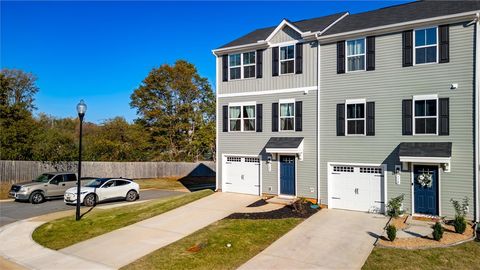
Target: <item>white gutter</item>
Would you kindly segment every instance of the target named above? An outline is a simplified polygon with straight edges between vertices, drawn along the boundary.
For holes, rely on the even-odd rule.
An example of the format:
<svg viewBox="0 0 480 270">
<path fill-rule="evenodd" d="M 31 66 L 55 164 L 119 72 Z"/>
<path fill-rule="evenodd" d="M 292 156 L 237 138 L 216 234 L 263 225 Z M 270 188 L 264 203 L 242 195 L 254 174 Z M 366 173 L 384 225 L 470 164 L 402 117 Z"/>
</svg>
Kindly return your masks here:
<svg viewBox="0 0 480 270">
<path fill-rule="evenodd" d="M 430 24 L 435 21 L 454 20 L 466 19 L 470 19 L 477 14 L 480 10 L 476 10 L 467 12 L 454 14 L 423 19 L 387 25 L 357 30 L 329 35 L 322 36 L 316 37 L 320 41 L 331 41 L 341 39 L 345 37 L 352 36 L 364 35 L 369 32 L 373 32 L 376 34 L 391 32 L 395 30 L 399 30 L 415 24 Z"/>
<path fill-rule="evenodd" d="M 215 156 L 216 182 L 216 186 L 215 191 L 218 191 L 220 187 L 219 186 L 219 163 L 223 159 L 219 158 L 219 149 L 218 145 L 219 135 L 219 119 L 218 115 L 219 109 L 219 105 L 218 101 L 219 101 L 218 95 L 220 87 L 219 80 L 218 66 L 219 66 L 218 62 L 218 58 L 216 55 L 215 60 L 216 80 L 216 88 L 215 92 L 216 102 L 215 106 L 216 108 L 216 134 L 215 141 L 216 147 L 215 152 Z"/>
<path fill-rule="evenodd" d="M 480 66 L 480 45 L 479 47 L 480 39 L 480 32 L 479 25 L 480 14 L 476 12 L 475 37 L 475 118 L 474 116 L 475 122 L 475 178 L 476 188 L 475 192 L 476 196 L 475 200 L 476 202 L 476 213 L 475 218 L 476 222 L 480 222 L 480 198 L 479 194 L 480 190 L 479 184 L 480 160 L 480 153 L 479 144 L 480 138 L 479 129 L 480 121 L 479 117 L 480 115 L 479 94 L 480 82 L 478 73 Z"/>
<path fill-rule="evenodd" d="M 255 42 L 257 43 L 253 43 L 235 46 L 224 48 L 223 48 L 212 50 L 212 53 L 217 56 L 220 54 L 236 50 L 246 49 L 252 47 L 257 47 L 268 46 L 268 42 L 262 40 L 260 41 Z"/>
<path fill-rule="evenodd" d="M 320 185 L 320 164 L 321 166 L 320 157 L 320 115 L 321 117 L 320 109 L 321 81 L 320 82 L 321 74 L 321 49 L 320 44 L 321 43 L 317 42 L 317 86 L 318 84 L 317 91 L 317 204 L 319 205 L 321 204 Z"/>
</svg>

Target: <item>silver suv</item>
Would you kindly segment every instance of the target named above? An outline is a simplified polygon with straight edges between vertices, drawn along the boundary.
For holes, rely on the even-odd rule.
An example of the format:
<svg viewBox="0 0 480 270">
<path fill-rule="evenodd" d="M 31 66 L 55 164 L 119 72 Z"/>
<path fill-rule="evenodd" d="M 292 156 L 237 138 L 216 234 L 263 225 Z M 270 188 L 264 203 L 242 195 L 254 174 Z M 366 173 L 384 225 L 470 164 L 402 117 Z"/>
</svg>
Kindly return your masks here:
<svg viewBox="0 0 480 270">
<path fill-rule="evenodd" d="M 75 187 L 77 182 L 77 177 L 76 173 L 68 172 L 53 172 L 49 173 L 45 173 L 30 182 L 19 183 L 12 185 L 8 196 L 19 201 L 29 201 L 34 204 L 42 203 L 46 198 L 62 198 L 66 190 L 72 187 Z M 81 179 L 81 185 L 84 185 L 94 178 L 86 177 Z"/>
</svg>

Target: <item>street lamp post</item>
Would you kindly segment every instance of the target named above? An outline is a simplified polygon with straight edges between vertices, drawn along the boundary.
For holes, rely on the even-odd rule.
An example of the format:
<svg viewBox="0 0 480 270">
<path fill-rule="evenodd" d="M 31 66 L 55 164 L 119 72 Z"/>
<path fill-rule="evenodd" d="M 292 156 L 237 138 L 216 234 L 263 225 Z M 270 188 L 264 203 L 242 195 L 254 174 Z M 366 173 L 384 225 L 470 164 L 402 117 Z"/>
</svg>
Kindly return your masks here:
<svg viewBox="0 0 480 270">
<path fill-rule="evenodd" d="M 77 110 L 80 122 L 79 146 L 79 154 L 78 165 L 77 186 L 76 208 L 76 221 L 80 220 L 81 217 L 80 212 L 80 203 L 81 177 L 81 172 L 82 150 L 82 130 L 83 120 L 87 107 L 83 100 L 81 100 L 78 104 L 76 108 Z"/>
</svg>

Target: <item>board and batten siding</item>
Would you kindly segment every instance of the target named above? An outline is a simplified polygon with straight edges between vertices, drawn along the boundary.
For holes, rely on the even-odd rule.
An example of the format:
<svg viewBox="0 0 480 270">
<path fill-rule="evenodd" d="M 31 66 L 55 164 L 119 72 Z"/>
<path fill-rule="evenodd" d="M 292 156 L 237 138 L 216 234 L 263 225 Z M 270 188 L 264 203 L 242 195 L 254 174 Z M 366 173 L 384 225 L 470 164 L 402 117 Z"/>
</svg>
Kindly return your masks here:
<svg viewBox="0 0 480 270">
<path fill-rule="evenodd" d="M 283 89 L 317 86 L 317 42 L 315 41 L 303 43 L 303 74 L 289 74 L 276 76 L 272 76 L 272 47 L 266 48 L 263 52 L 263 74 L 262 78 L 252 78 L 222 82 L 222 57 L 217 57 L 216 63 L 217 65 L 217 78 L 219 78 L 218 94 L 228 94 L 250 92 Z M 294 39 L 282 30 L 277 33 L 273 38 L 275 40 L 279 36 L 278 40 L 287 41 L 296 41 Z M 247 52 L 252 50 L 247 50 L 245 51 L 239 51 L 239 53 Z"/>
<path fill-rule="evenodd" d="M 307 95 L 302 91 L 290 93 L 283 93 L 271 95 L 263 95 L 239 97 L 218 98 L 217 114 L 219 116 L 218 126 L 219 124 L 217 159 L 219 163 L 217 175 L 219 180 L 218 188 L 222 188 L 222 154 L 234 154 L 261 155 L 262 177 L 262 189 L 263 193 L 272 194 L 278 194 L 278 161 L 272 161 L 271 171 L 269 172 L 266 162 L 267 158 L 265 151 L 265 145 L 271 137 L 304 137 L 304 154 L 303 161 L 297 160 L 297 197 L 317 198 L 317 157 L 316 153 L 317 143 L 317 91 L 309 91 Z M 254 100 L 258 104 L 263 104 L 263 132 L 222 132 L 222 106 L 227 105 L 233 102 L 249 102 Z M 291 99 L 293 97 L 297 101 L 302 101 L 303 113 L 303 131 L 294 131 L 272 132 L 272 103 L 278 102 L 281 99 Z"/>
<path fill-rule="evenodd" d="M 452 142 L 451 172 L 446 173 L 440 170 L 440 215 L 453 217 L 454 211 L 450 199 L 460 200 L 466 196 L 470 199 L 470 218 L 474 212 L 474 126 L 474 26 L 465 26 L 461 24 L 450 25 L 450 62 L 442 64 L 430 64 L 402 68 L 402 33 L 395 33 L 376 37 L 376 71 L 365 71 L 342 74 L 336 74 L 336 44 L 321 45 L 321 102 L 320 106 L 321 120 L 320 159 L 321 163 L 320 174 L 320 195 L 322 203 L 327 203 L 327 162 L 371 163 L 375 164 L 388 163 L 387 183 L 388 199 L 405 193 L 404 209 L 411 213 L 411 172 L 401 172 L 401 185 L 396 185 L 393 173 L 395 164 L 400 165 L 396 151 L 400 142 Z M 414 95 L 425 95 L 436 94 L 440 97 L 450 97 L 450 136 L 402 136 L 402 99 L 410 99 Z M 336 104 L 355 98 L 366 98 L 366 101 L 375 101 L 375 136 L 336 136 Z M 458 89 L 450 90 L 451 83 L 458 83 Z"/>
</svg>

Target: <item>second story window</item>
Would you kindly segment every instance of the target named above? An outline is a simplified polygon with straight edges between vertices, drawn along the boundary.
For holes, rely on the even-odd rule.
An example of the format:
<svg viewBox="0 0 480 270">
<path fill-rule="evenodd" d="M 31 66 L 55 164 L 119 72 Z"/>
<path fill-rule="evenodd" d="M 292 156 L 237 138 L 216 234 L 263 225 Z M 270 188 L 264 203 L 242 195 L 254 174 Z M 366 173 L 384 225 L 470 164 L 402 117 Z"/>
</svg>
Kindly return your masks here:
<svg viewBox="0 0 480 270">
<path fill-rule="evenodd" d="M 415 64 L 437 63 L 437 27 L 431 28 L 414 30 L 415 50 L 414 48 L 415 60 Z"/>
<path fill-rule="evenodd" d="M 363 37 L 362 39 L 350 40 L 346 42 L 346 54 L 347 68 L 347 72 L 365 70 L 365 40 Z"/>
<path fill-rule="evenodd" d="M 280 130 L 283 131 L 293 131 L 295 128 L 295 122 L 294 124 L 295 118 L 295 102 L 280 102 L 279 107 L 280 105 L 280 120 Z"/>
<path fill-rule="evenodd" d="M 418 135 L 419 134 L 430 134 L 437 135 L 437 99 L 418 99 L 414 101 L 414 134 Z"/>
<path fill-rule="evenodd" d="M 246 78 L 255 78 L 256 74 L 256 65 L 255 67 L 256 59 L 256 52 L 255 51 L 251 52 L 242 53 L 234 54 L 229 54 L 229 80 L 234 80 Z"/>
<path fill-rule="evenodd" d="M 286 46 L 280 47 L 280 74 L 289 74 L 294 73 L 295 63 L 295 45 L 288 45 L 290 46 Z"/>
<path fill-rule="evenodd" d="M 347 135 L 365 135 L 365 103 L 361 103 L 349 104 L 347 102 L 346 107 L 346 125 Z"/>
<path fill-rule="evenodd" d="M 228 109 L 229 109 L 229 131 L 256 131 L 256 104 L 243 104 L 241 105 L 230 105 Z"/>
</svg>

